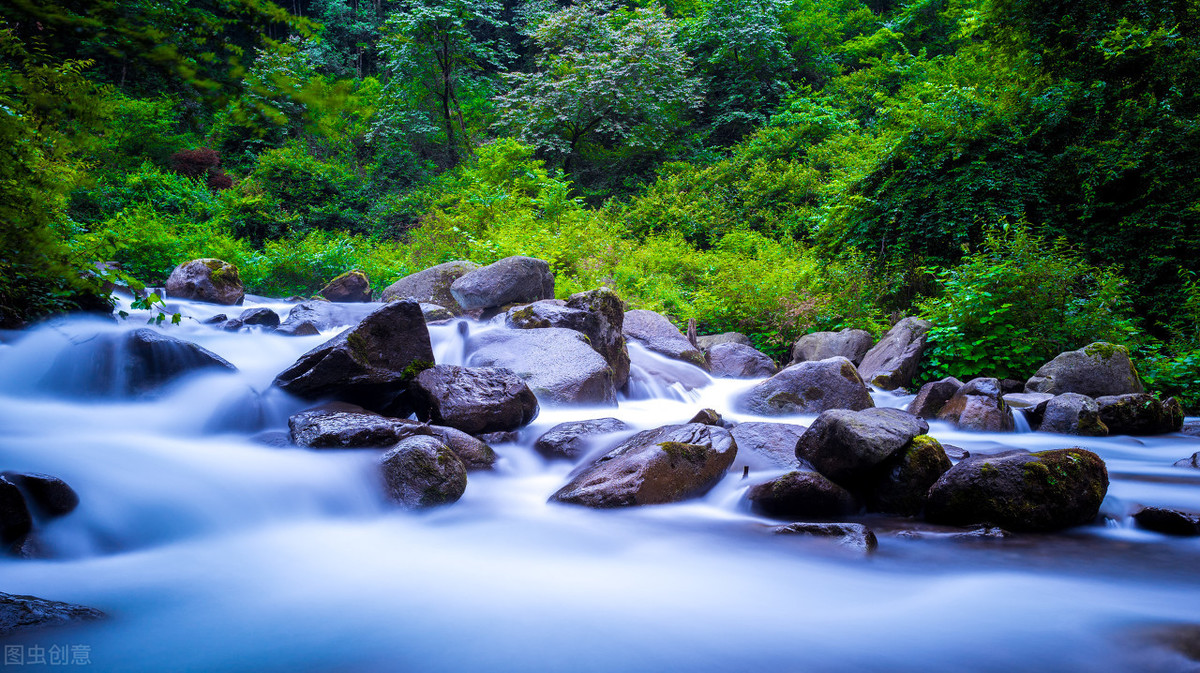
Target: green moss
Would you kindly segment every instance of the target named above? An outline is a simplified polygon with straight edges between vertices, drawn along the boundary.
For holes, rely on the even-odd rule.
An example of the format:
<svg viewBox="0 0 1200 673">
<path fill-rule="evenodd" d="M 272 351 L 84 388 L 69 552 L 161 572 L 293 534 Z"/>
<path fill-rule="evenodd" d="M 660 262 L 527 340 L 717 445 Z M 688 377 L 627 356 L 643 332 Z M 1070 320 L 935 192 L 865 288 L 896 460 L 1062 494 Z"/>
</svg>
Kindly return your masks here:
<svg viewBox="0 0 1200 673">
<path fill-rule="evenodd" d="M 1119 351 L 1127 356 L 1128 352 L 1124 346 L 1120 346 L 1105 342 L 1095 342 L 1084 348 L 1084 353 L 1090 357 L 1097 358 L 1101 360 L 1107 360 L 1113 357 L 1114 354 Z"/>
<path fill-rule="evenodd" d="M 346 342 L 353 358 L 364 365 L 370 360 L 370 354 L 369 345 L 366 338 L 360 333 L 356 331 L 351 331 L 346 338 Z"/>
<path fill-rule="evenodd" d="M 708 452 L 704 446 L 680 442 L 662 442 L 657 445 L 668 455 L 672 462 L 680 460 L 686 460 L 692 463 L 700 463 L 704 461 Z"/>
<path fill-rule="evenodd" d="M 423 371 L 434 366 L 433 362 L 428 361 L 421 359 L 416 359 L 409 363 L 401 373 L 402 380 L 409 381 L 415 378 Z"/>
<path fill-rule="evenodd" d="M 511 315 L 511 320 L 518 328 L 525 329 L 529 329 L 550 328 L 552 325 L 548 320 L 544 319 L 539 320 L 535 318 L 534 309 L 532 304 L 523 308 L 515 310 Z"/>
<path fill-rule="evenodd" d="M 240 285 L 241 281 L 237 267 L 218 259 L 209 259 L 200 260 L 210 271 L 210 280 L 215 286 L 231 285 L 235 284 Z"/>
</svg>

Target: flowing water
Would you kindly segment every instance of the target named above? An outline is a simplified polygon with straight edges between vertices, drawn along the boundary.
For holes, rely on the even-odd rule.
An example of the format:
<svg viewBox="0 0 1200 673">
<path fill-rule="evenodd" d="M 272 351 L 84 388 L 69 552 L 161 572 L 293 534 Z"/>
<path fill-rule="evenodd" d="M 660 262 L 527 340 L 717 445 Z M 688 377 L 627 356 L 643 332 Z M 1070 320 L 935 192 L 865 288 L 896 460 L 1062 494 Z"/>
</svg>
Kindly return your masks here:
<svg viewBox="0 0 1200 673">
<path fill-rule="evenodd" d="M 192 375 L 148 400 L 84 395 L 85 386 L 48 382 L 45 374 L 65 357 L 85 370 L 96 358 L 86 346 L 99 335 L 144 327 L 144 314 L 119 324 L 76 317 L 10 336 L 0 350 L 0 468 L 54 474 L 72 484 L 82 499 L 77 511 L 40 526 L 40 545 L 54 560 L 0 559 L 0 590 L 96 606 L 110 618 L 65 630 L 30 633 L 10 641 L 24 647 L 85 646 L 94 670 L 111 671 L 922 671 L 1196 671 L 1196 663 L 1154 642 L 1162 627 L 1200 623 L 1200 542 L 1135 530 L 1127 517 L 1140 504 L 1200 510 L 1200 472 L 1171 466 L 1200 448 L 1200 440 L 1183 436 L 1072 438 L 1036 433 L 976 434 L 933 423 L 931 435 L 972 452 L 1085 446 L 1105 458 L 1113 481 L 1103 508 L 1105 523 L 1053 535 L 964 540 L 911 520 L 864 517 L 880 536 L 878 552 L 866 557 L 825 544 L 765 534 L 769 521 L 748 513 L 741 500 L 748 485 L 777 474 L 740 456 L 727 478 L 702 500 L 609 512 L 546 503 L 575 466 L 542 459 L 529 447 L 542 432 L 562 421 L 615 415 L 638 429 L 686 421 L 700 408 L 713 407 L 732 420 L 780 420 L 807 425 L 813 417 L 758 419 L 733 412 L 732 399 L 756 381 L 711 379 L 700 371 L 633 346 L 634 380 L 617 408 L 545 409 L 514 443 L 495 446 L 501 459 L 494 473 L 473 473 L 458 504 L 418 515 L 388 506 L 373 465 L 379 451 L 319 451 L 272 447 L 251 439 L 257 432 L 286 429 L 286 417 L 307 405 L 269 388 L 274 375 L 335 332 L 305 338 L 219 331 L 190 319 L 162 331 L 199 343 L 236 365 L 239 372 Z M 462 363 L 465 335 L 493 326 L 462 321 L 431 327 L 436 356 L 441 363 Z M 183 313 L 202 320 L 219 307 L 182 303 Z M 905 406 L 908 397 L 876 392 L 879 406 Z M 287 304 L 248 300 L 286 314 Z"/>
</svg>

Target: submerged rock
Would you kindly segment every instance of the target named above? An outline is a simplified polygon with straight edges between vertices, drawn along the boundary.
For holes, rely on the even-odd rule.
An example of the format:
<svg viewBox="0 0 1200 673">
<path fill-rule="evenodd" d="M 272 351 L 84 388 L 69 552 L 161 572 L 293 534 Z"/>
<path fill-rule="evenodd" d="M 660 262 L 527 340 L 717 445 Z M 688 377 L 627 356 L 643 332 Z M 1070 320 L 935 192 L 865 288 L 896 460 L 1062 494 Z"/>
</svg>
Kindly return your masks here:
<svg viewBox="0 0 1200 673">
<path fill-rule="evenodd" d="M 929 428 L 926 422 L 902 410 L 890 408 L 875 408 L 862 411 L 854 411 L 839 409 L 823 412 L 801 437 L 796 448 L 797 457 L 808 461 L 822 474 L 843 486 L 854 487 L 868 479 L 878 466 L 907 448 L 914 438 L 927 433 Z"/>
<path fill-rule="evenodd" d="M 467 364 L 473 367 L 497 367 L 509 369 L 526 382 L 541 403 L 549 405 L 583 404 L 616 405 L 616 392 L 612 370 L 602 356 L 595 352 L 582 334 L 573 330 L 557 328 L 524 330 L 494 329 L 473 336 L 466 342 Z"/>
<path fill-rule="evenodd" d="M 828 539 L 834 541 L 840 546 L 865 553 L 873 552 L 878 546 L 877 537 L 873 531 L 865 525 L 856 523 L 811 523 L 797 522 L 774 528 L 773 532 L 778 535 L 802 536 Z"/>
<path fill-rule="evenodd" d="M 461 498 L 467 486 L 467 473 L 464 464 L 447 446 L 434 437 L 414 436 L 401 441 L 379 459 L 386 487 L 386 494 L 392 501 L 410 509 L 421 509 L 454 503 Z"/>
<path fill-rule="evenodd" d="M 875 343 L 873 336 L 865 330 L 853 329 L 845 329 L 837 332 L 818 332 L 806 334 L 796 341 L 791 352 L 791 364 L 809 361 L 817 361 L 835 357 L 844 357 L 857 366 L 862 362 L 865 356 Z"/>
<path fill-rule="evenodd" d="M 490 265 L 472 270 L 453 281 L 449 290 L 459 306 L 465 310 L 488 309 L 516 303 L 529 303 L 554 297 L 554 279 L 547 261 L 528 257 L 515 256 L 502 259 Z"/>
<path fill-rule="evenodd" d="M 761 415 L 813 414 L 832 409 L 862 410 L 874 406 L 869 390 L 849 360 L 842 356 L 814 362 L 805 362 L 790 366 L 750 390 L 740 398 L 739 405 L 742 410 Z"/>
<path fill-rule="evenodd" d="M 354 270 L 342 274 L 333 279 L 320 290 L 317 294 L 330 302 L 339 303 L 363 303 L 371 301 L 371 291 L 369 279 L 362 271 Z"/>
<path fill-rule="evenodd" d="M 106 616 L 100 611 L 89 607 L 39 598 L 32 596 L 0 593 L 0 636 L 8 636 L 22 632 L 102 619 Z"/>
<path fill-rule="evenodd" d="M 624 336 L 636 340 L 650 350 L 670 358 L 680 360 L 696 366 L 707 371 L 709 366 L 704 354 L 694 346 L 689 341 L 668 318 L 650 310 L 633 310 L 625 313 L 623 327 Z"/>
<path fill-rule="evenodd" d="M 4 471 L 0 476 L 13 484 L 24 494 L 27 504 L 37 513 L 51 518 L 65 515 L 74 510 L 80 502 L 78 494 L 64 481 L 57 477 L 39 473 Z"/>
<path fill-rule="evenodd" d="M 809 464 L 798 460 L 796 448 L 806 427 L 794 424 L 759 422 L 742 422 L 730 429 L 738 448 L 737 462 L 739 465 L 736 471 L 740 471 L 742 465 L 755 469 L 798 468 Z"/>
<path fill-rule="evenodd" d="M 993 378 L 976 378 L 964 385 L 943 407 L 937 416 L 938 420 L 950 422 L 960 429 L 985 432 L 1010 432 L 1015 430 L 1015 421 L 1012 411 L 1002 399 L 999 381 Z"/>
<path fill-rule="evenodd" d="M 1200 535 L 1200 514 L 1190 513 L 1172 509 L 1153 507 L 1146 507 L 1132 516 L 1140 528 L 1169 535 L 1191 537 Z"/>
<path fill-rule="evenodd" d="M 1174 397 L 1160 400 L 1146 393 L 1132 393 L 1123 395 L 1105 396 L 1096 399 L 1099 417 L 1108 428 L 1110 433 L 1116 435 L 1154 435 L 1178 432 L 1183 427 L 1184 415 L 1181 405 Z"/>
<path fill-rule="evenodd" d="M 818 473 L 807 471 L 793 471 L 768 482 L 752 486 L 747 492 L 746 497 L 754 512 L 775 518 L 834 518 L 855 513 L 858 508 L 854 498 L 849 492 Z"/>
<path fill-rule="evenodd" d="M 1189 458 L 1182 459 L 1174 463 L 1174 466 L 1179 467 L 1187 467 L 1200 469 L 1200 452 L 1196 452 Z"/>
<path fill-rule="evenodd" d="M 380 308 L 380 304 L 364 304 L 360 303 L 344 304 L 315 300 L 303 302 L 292 307 L 286 319 L 280 324 L 274 333 L 293 336 L 306 336 L 341 327 L 357 325 L 370 314 Z"/>
<path fill-rule="evenodd" d="M 290 417 L 288 421 L 291 441 L 298 446 L 309 448 L 335 448 L 340 449 L 389 447 L 410 436 L 433 434 L 429 427 L 415 421 L 385 417 L 354 405 L 342 403 L 332 403 L 301 412 Z"/>
<path fill-rule="evenodd" d="M 478 433 L 513 430 L 527 424 L 535 418 L 538 412 L 538 402 L 533 392 L 522 379 L 508 369 L 487 367 L 462 367 L 451 365 L 436 365 L 421 372 L 413 382 L 412 389 L 415 407 L 420 418 L 469 433 Z"/>
<path fill-rule="evenodd" d="M 570 460 L 577 460 L 596 447 L 596 443 L 607 435 L 631 430 L 632 428 L 622 421 L 612 417 L 587 420 L 566 422 L 556 425 L 538 438 L 534 445 L 534 449 L 547 458 L 564 458 Z"/>
<path fill-rule="evenodd" d="M 165 290 L 170 299 L 185 299 L 227 305 L 240 305 L 244 299 L 244 289 L 236 266 L 215 258 L 202 258 L 183 263 L 174 269 L 167 280 Z"/>
<path fill-rule="evenodd" d="M 1125 347 L 1102 342 L 1096 342 L 1078 350 L 1061 353 L 1043 366 L 1026 382 L 1026 391 L 1048 393 L 1056 395 L 1071 392 L 1097 398 L 1104 396 L 1143 392 L 1142 383 Z"/>
<path fill-rule="evenodd" d="M 420 303 L 436 305 L 455 315 L 462 314 L 462 309 L 449 289 L 455 280 L 480 267 L 476 264 L 468 261 L 452 261 L 423 270 L 395 281 L 382 292 L 380 301 L 387 302 L 406 299 Z"/>
<path fill-rule="evenodd" d="M 243 325 L 252 326 L 260 326 L 268 328 L 273 328 L 277 327 L 282 323 L 279 315 L 269 308 L 263 307 L 245 309 L 237 318 Z"/>
<path fill-rule="evenodd" d="M 709 356 L 711 373 L 714 377 L 729 378 L 758 378 L 772 376 L 779 372 L 773 360 L 765 354 L 749 346 L 733 343 L 726 343 L 714 346 L 707 351 Z"/>
<path fill-rule="evenodd" d="M 892 390 L 909 386 L 919 367 L 924 348 L 927 333 L 932 326 L 931 322 L 918 318 L 910 317 L 902 320 L 892 327 L 863 357 L 859 369 L 863 379 L 871 385 L 884 390 Z"/>
<path fill-rule="evenodd" d="M 0 545 L 6 548 L 25 537 L 31 531 L 33 521 L 23 495 L 18 487 L 6 477 L 0 475 Z"/>
</svg>

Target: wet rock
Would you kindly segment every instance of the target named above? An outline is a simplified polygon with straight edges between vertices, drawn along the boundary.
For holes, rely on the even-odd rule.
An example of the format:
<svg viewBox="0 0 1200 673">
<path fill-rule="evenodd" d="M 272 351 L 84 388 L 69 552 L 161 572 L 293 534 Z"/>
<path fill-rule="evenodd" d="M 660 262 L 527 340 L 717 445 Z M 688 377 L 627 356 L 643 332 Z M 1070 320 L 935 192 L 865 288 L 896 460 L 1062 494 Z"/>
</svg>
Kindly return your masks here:
<svg viewBox="0 0 1200 673">
<path fill-rule="evenodd" d="M 1174 466 L 1179 467 L 1187 467 L 1200 469 L 1200 452 L 1196 452 L 1189 458 L 1182 459 L 1174 463 Z"/>
<path fill-rule="evenodd" d="M 476 264 L 468 261 L 452 261 L 432 267 L 397 280 L 383 291 L 380 300 L 384 302 L 406 299 L 420 303 L 437 305 L 455 315 L 461 314 L 462 309 L 449 289 L 455 280 L 480 267 Z"/>
<path fill-rule="evenodd" d="M 1038 419 L 1036 429 L 1043 432 L 1084 436 L 1108 436 L 1109 428 L 1101 421 L 1100 408 L 1096 401 L 1086 396 L 1074 393 L 1064 393 L 1038 405 L 1030 415 L 1032 419 Z"/>
<path fill-rule="evenodd" d="M 928 331 L 932 326 L 927 320 L 910 317 L 902 320 L 892 327 L 867 353 L 863 358 L 859 368 L 862 378 L 871 385 L 884 390 L 892 390 L 909 386 L 919 367 Z"/>
<path fill-rule="evenodd" d="M 697 424 L 688 424 L 664 427 L 639 433 L 627 440 L 583 470 L 569 483 L 551 497 L 551 501 L 601 508 L 609 508 L 675 502 L 702 495 L 712 488 L 722 477 L 736 455 L 736 446 L 729 432 L 722 428 Z"/>
<path fill-rule="evenodd" d="M 228 320 L 228 316 L 224 313 L 220 313 L 200 321 L 200 324 L 209 325 L 218 325 L 222 324 Z"/>
<path fill-rule="evenodd" d="M 854 498 L 849 492 L 818 473 L 806 471 L 793 471 L 767 482 L 753 486 L 747 492 L 746 496 L 754 512 L 774 518 L 834 518 L 855 513 L 858 508 Z"/>
<path fill-rule="evenodd" d="M 72 624 L 83 621 L 99 620 L 105 617 L 104 613 L 93 608 L 62 602 L 48 600 L 31 596 L 0 593 L 0 636 L 8 636 L 23 632 Z"/>
<path fill-rule="evenodd" d="M 264 307 L 248 308 L 240 314 L 237 319 L 244 325 L 259 326 L 270 328 L 278 327 L 281 323 L 279 315 L 269 308 Z"/>
<path fill-rule="evenodd" d="M 399 416 L 407 415 L 410 405 L 403 397 L 417 373 L 431 366 L 434 359 L 428 331 L 418 305 L 412 302 L 400 301 L 382 305 L 357 324 L 301 356 L 294 364 L 276 377 L 275 384 L 288 393 L 306 399 L 328 398 L 360 405 L 372 411 Z"/>
<path fill-rule="evenodd" d="M 561 458 L 576 460 L 583 457 L 592 450 L 608 435 L 632 430 L 627 424 L 618 419 L 609 417 L 589 420 L 567 422 L 556 425 L 537 439 L 533 448 L 544 456 L 551 459 Z"/>
<path fill-rule="evenodd" d="M 1169 535 L 1180 536 L 1200 536 L 1200 515 L 1172 509 L 1153 507 L 1146 507 L 1132 516 L 1140 528 Z"/>
<path fill-rule="evenodd" d="M 998 380 L 991 378 L 976 378 L 964 385 L 943 407 L 937 416 L 938 420 L 950 422 L 960 429 L 985 432 L 1012 432 L 1015 428 L 1015 422 L 1012 411 L 1002 399 Z"/>
<path fill-rule="evenodd" d="M 220 326 L 223 331 L 230 332 L 239 332 L 245 325 L 241 320 L 236 318 L 227 321 Z"/>
<path fill-rule="evenodd" d="M 951 460 L 956 461 L 962 460 L 971 456 L 970 452 L 958 446 L 947 444 L 942 444 L 943 448 L 946 454 Z"/>
<path fill-rule="evenodd" d="M 697 345 L 701 350 L 706 352 L 713 347 L 719 344 L 728 343 L 736 343 L 748 346 L 752 345 L 750 339 L 746 335 L 736 332 L 726 332 L 721 334 L 709 335 L 702 335 L 697 337 Z"/>
<path fill-rule="evenodd" d="M 497 458 L 495 452 L 487 443 L 460 430 L 444 426 L 430 425 L 433 436 L 437 438 L 453 452 L 463 463 L 468 472 L 493 469 Z"/>
<path fill-rule="evenodd" d="M 421 509 L 454 503 L 464 494 L 467 483 L 467 472 L 463 463 L 445 444 L 433 437 L 415 436 L 403 440 L 379 459 L 389 499 L 409 509 Z"/>
<path fill-rule="evenodd" d="M 1180 432 L 1187 436 L 1194 437 L 1200 437 L 1200 420 L 1190 420 L 1192 421 L 1186 420 L 1180 430 Z"/>
<path fill-rule="evenodd" d="M 917 515 L 923 510 L 929 489 L 953 464 L 938 441 L 928 435 L 920 435 L 913 438 L 905 448 L 882 463 L 876 471 L 873 485 L 867 489 L 867 505 L 869 511 L 890 513 L 905 516 Z"/>
<path fill-rule="evenodd" d="M 709 366 L 704 354 L 692 345 L 688 340 L 668 318 L 650 310 L 633 310 L 625 313 L 623 327 L 625 337 L 636 340 L 650 350 L 670 358 L 680 360 L 696 366 L 707 371 Z"/>
<path fill-rule="evenodd" d="M 1097 399 L 1099 418 L 1108 428 L 1110 435 L 1151 435 L 1164 434 L 1181 431 L 1184 420 L 1184 413 L 1177 399 L 1160 400 L 1143 392 L 1123 395 L 1104 396 Z"/>
<path fill-rule="evenodd" d="M 295 446 L 291 440 L 290 432 L 279 430 L 264 430 L 248 437 L 248 441 L 252 442 L 258 445 L 273 448 L 291 448 Z"/>
<path fill-rule="evenodd" d="M 300 336 L 310 335 L 340 327 L 357 325 L 370 314 L 380 308 L 380 304 L 342 304 L 325 301 L 314 300 L 304 302 L 292 307 L 288 316 L 276 330 L 277 334 Z"/>
<path fill-rule="evenodd" d="M 465 310 L 486 309 L 517 303 L 529 303 L 554 297 L 554 280 L 547 261 L 528 257 L 514 256 L 499 260 L 493 264 L 470 271 L 452 282 L 450 291 L 459 306 Z"/>
<path fill-rule="evenodd" d="M 427 303 L 420 303 L 420 307 L 424 318 L 427 323 L 438 322 L 451 319 L 455 316 L 451 311 L 441 306 Z"/>
<path fill-rule="evenodd" d="M 504 431 L 500 432 L 480 433 L 474 437 L 489 445 L 512 443 L 518 442 L 520 438 L 520 433 L 516 431 Z"/>
<path fill-rule="evenodd" d="M 907 448 L 913 439 L 928 432 L 928 423 L 900 409 L 877 408 L 860 411 L 837 409 L 823 412 L 801 437 L 796 448 L 797 457 L 811 463 L 818 471 L 841 485 L 853 487 L 868 479 L 878 466 Z"/>
<path fill-rule="evenodd" d="M 201 258 L 180 264 L 172 272 L 166 283 L 166 293 L 172 299 L 185 299 L 227 305 L 240 305 L 244 298 L 244 289 L 236 267 L 221 260 L 210 258 Z"/>
<path fill-rule="evenodd" d="M 720 414 L 711 408 L 706 408 L 696 413 L 687 423 L 697 423 L 723 427 L 727 427 Z"/>
<path fill-rule="evenodd" d="M 797 459 L 796 448 L 800 438 L 806 430 L 804 426 L 780 423 L 752 422 L 744 422 L 736 425 L 730 430 L 738 447 L 737 463 L 741 466 L 747 466 L 753 469 L 795 468 L 807 465 L 807 462 L 802 463 Z"/>
<path fill-rule="evenodd" d="M 804 335 L 794 344 L 791 352 L 792 364 L 808 361 L 817 361 L 835 357 L 844 357 L 857 366 L 862 362 L 865 356 L 875 343 L 873 336 L 865 330 L 845 329 L 837 332 L 817 332 Z"/>
<path fill-rule="evenodd" d="M 381 448 L 392 446 L 404 438 L 419 435 L 430 436 L 432 432 L 429 427 L 415 421 L 385 417 L 354 405 L 342 403 L 330 403 L 292 415 L 288 422 L 291 442 L 300 447 L 324 449 Z"/>
<path fill-rule="evenodd" d="M 1003 395 L 1003 400 L 1013 409 L 1033 409 L 1042 403 L 1053 398 L 1054 395 L 1043 393 L 1008 393 Z"/>
<path fill-rule="evenodd" d="M 1069 392 L 1085 395 L 1093 398 L 1143 392 L 1143 386 L 1125 347 L 1102 342 L 1096 342 L 1078 350 L 1061 353 L 1043 366 L 1027 381 L 1026 392 L 1039 392 L 1057 395 Z"/>
<path fill-rule="evenodd" d="M 538 414 L 538 402 L 533 392 L 522 379 L 508 369 L 487 367 L 462 367 L 451 365 L 436 365 L 421 372 L 414 381 L 412 387 L 414 405 L 420 418 L 469 433 L 477 433 L 513 430 L 528 424 Z"/>
<path fill-rule="evenodd" d="M 32 530 L 32 519 L 23 495 L 18 487 L 6 477 L 0 476 L 0 545 L 6 548 L 26 536 Z"/>
<path fill-rule="evenodd" d="M 913 400 L 907 408 L 909 412 L 919 417 L 927 419 L 934 419 L 944 406 L 965 385 L 955 377 L 947 377 L 940 380 L 927 383 L 922 386 Z"/>
<path fill-rule="evenodd" d="M 1051 531 L 1089 523 L 1095 520 L 1110 481 L 1104 462 L 1095 453 L 1077 448 L 1034 452 L 1014 451 L 991 455 L 976 455 L 958 463 L 943 475 L 930 490 L 925 515 L 929 522 L 960 526 L 984 524 L 996 525 L 1014 531 Z"/>
<path fill-rule="evenodd" d="M 790 366 L 750 390 L 740 398 L 739 405 L 742 410 L 761 415 L 813 414 L 832 409 L 859 410 L 875 406 L 868 389 L 850 361 L 842 356 L 814 362 L 805 362 Z"/>
<path fill-rule="evenodd" d="M 319 296 L 323 297 L 330 302 L 339 303 L 362 303 L 371 301 L 371 291 L 369 279 L 366 274 L 358 270 L 353 270 L 342 274 L 333 279 L 318 292 Z"/>
<path fill-rule="evenodd" d="M 1003 397 L 1010 394 L 1020 394 L 1024 392 L 1025 382 L 1013 379 L 1001 379 L 999 382 Z"/>
<path fill-rule="evenodd" d="M 497 367 L 509 369 L 526 382 L 543 405 L 583 404 L 616 405 L 616 392 L 612 370 L 604 358 L 593 350 L 583 335 L 576 331 L 558 328 L 523 330 L 494 329 L 473 336 L 466 342 L 467 364 L 474 367 Z"/>
<path fill-rule="evenodd" d="M 321 332 L 313 323 L 307 322 L 299 322 L 301 323 L 283 324 L 273 332 L 277 334 L 285 336 L 313 336 L 317 335 Z"/>
<path fill-rule="evenodd" d="M 564 303 L 547 300 L 512 309 L 506 315 L 505 321 L 508 327 L 516 329 L 561 328 L 574 330 L 586 336 L 590 346 L 605 359 L 613 370 L 614 385 L 618 388 L 623 387 L 628 379 L 630 364 L 630 358 L 622 331 L 624 318 L 623 303 L 615 294 L 607 290 L 595 290 L 574 295 Z"/>
<path fill-rule="evenodd" d="M 707 351 L 710 359 L 710 370 L 713 376 L 724 378 L 758 378 L 772 376 L 778 372 L 778 368 L 770 357 L 749 346 L 733 343 L 726 343 L 714 346 Z"/>
<path fill-rule="evenodd" d="M 15 485 L 24 495 L 28 506 L 39 514 L 49 517 L 57 517 L 70 513 L 79 505 L 79 496 L 68 484 L 58 477 L 37 473 L 7 471 L 0 473 L 0 477 Z"/>
<path fill-rule="evenodd" d="M 775 534 L 813 537 L 830 539 L 840 546 L 864 553 L 874 552 L 878 545 L 877 537 L 873 531 L 863 524 L 851 523 L 804 523 L 798 522 L 777 527 L 772 530 Z"/>
</svg>

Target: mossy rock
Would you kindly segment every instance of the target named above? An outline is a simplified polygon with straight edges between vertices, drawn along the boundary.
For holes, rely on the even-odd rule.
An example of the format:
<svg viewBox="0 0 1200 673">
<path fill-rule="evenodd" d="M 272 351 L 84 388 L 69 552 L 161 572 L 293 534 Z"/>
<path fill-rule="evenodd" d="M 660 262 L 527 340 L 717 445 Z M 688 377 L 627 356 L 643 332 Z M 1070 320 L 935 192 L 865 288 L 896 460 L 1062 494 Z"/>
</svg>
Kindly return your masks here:
<svg viewBox="0 0 1200 673">
<path fill-rule="evenodd" d="M 447 446 L 437 439 L 426 436 L 413 436 L 402 441 L 380 458 L 380 465 L 389 499 L 402 506 L 411 509 L 421 509 L 449 504 L 457 501 L 465 491 L 467 483 L 467 473 L 464 464 Z"/>
</svg>

